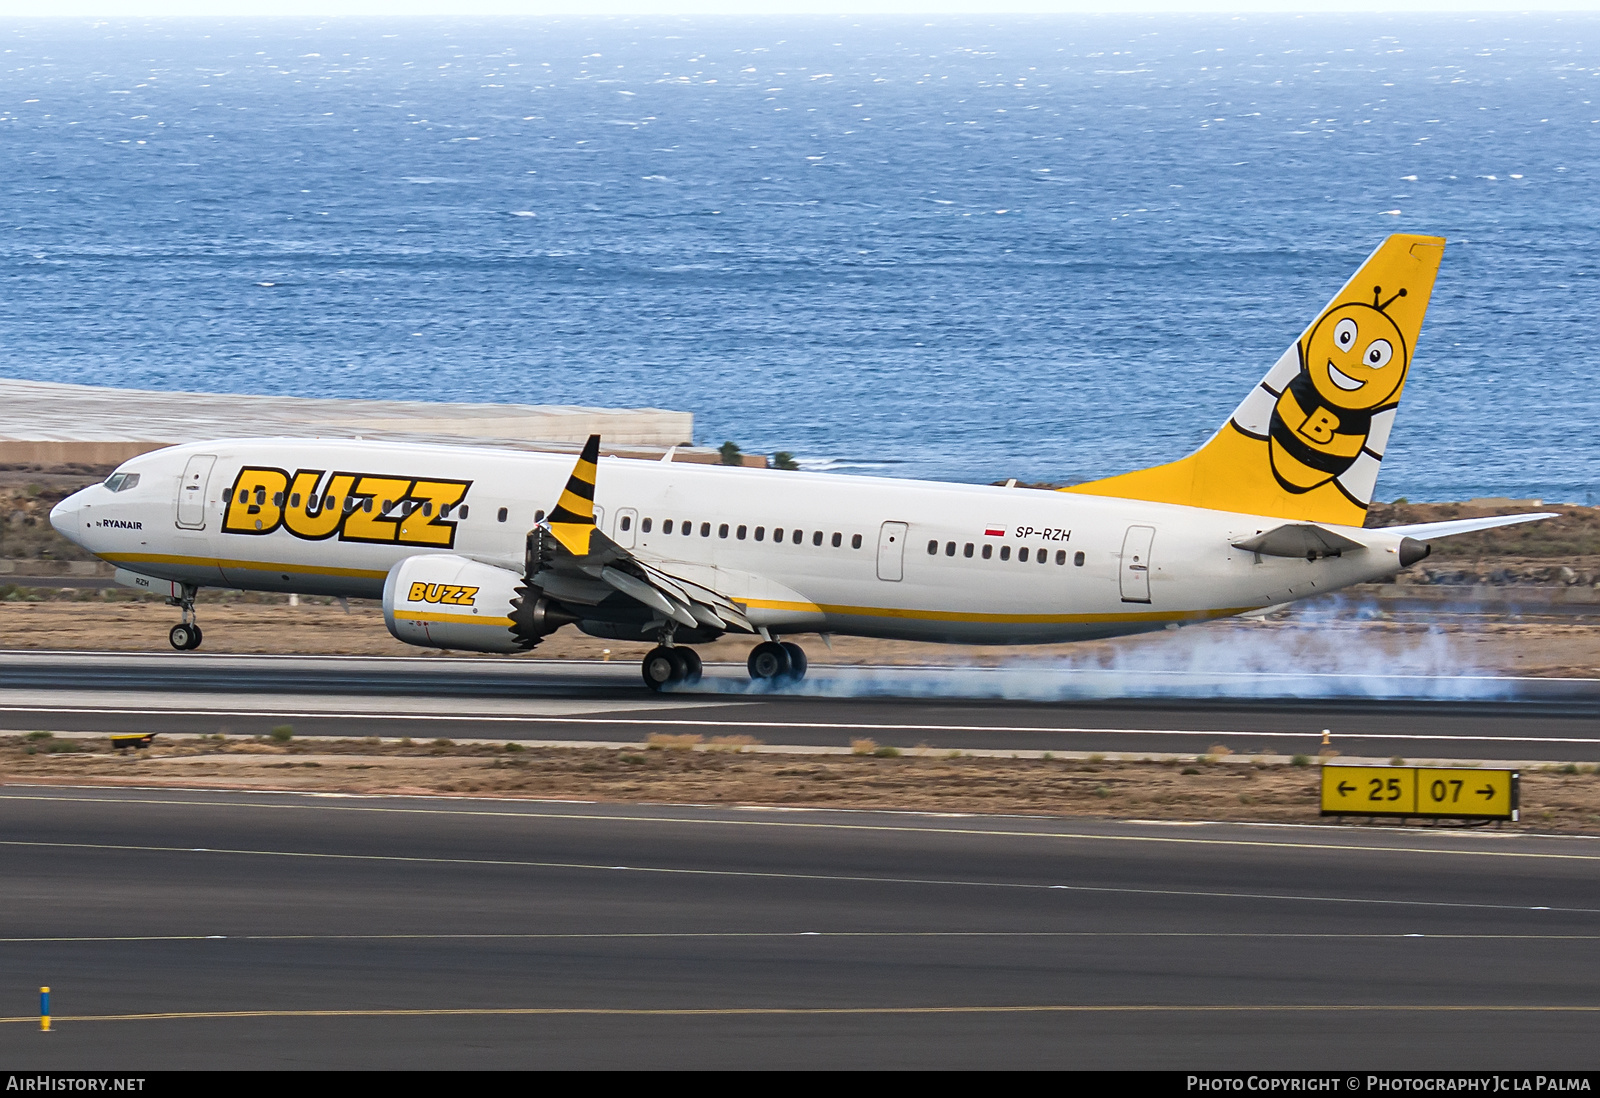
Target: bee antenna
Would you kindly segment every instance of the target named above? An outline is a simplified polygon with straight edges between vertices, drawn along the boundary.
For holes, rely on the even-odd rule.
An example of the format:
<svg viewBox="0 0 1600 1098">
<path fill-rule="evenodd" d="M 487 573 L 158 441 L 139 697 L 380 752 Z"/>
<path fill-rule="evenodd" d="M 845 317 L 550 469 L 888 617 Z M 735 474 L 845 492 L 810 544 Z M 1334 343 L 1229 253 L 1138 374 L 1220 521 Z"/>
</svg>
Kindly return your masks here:
<svg viewBox="0 0 1600 1098">
<path fill-rule="evenodd" d="M 1375 293 L 1375 305 L 1381 311 L 1383 311 L 1398 298 L 1402 298 L 1408 295 L 1406 289 L 1402 288 L 1393 296 L 1388 301 L 1384 301 L 1380 305 L 1377 301 L 1378 294 Z"/>
</svg>

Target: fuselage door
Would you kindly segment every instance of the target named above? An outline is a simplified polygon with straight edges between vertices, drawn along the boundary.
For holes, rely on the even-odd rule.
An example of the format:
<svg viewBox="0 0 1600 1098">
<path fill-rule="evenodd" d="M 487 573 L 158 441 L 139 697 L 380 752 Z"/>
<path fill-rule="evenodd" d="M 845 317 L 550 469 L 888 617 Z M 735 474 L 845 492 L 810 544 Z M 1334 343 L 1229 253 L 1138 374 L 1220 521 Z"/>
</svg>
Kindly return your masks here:
<svg viewBox="0 0 1600 1098">
<path fill-rule="evenodd" d="M 907 522 L 883 522 L 880 531 L 877 556 L 877 575 L 880 580 L 891 581 L 901 581 L 903 576 L 904 545 L 908 528 Z"/>
<path fill-rule="evenodd" d="M 1130 526 L 1126 532 L 1121 554 L 1120 582 L 1121 590 L 1121 600 L 1126 603 L 1151 603 L 1149 580 L 1151 548 L 1155 531 L 1151 526 Z"/>
<path fill-rule="evenodd" d="M 178 490 L 176 521 L 178 527 L 188 529 L 205 529 L 206 498 L 210 474 L 217 459 L 215 455 L 193 455 L 185 467 Z"/>
<path fill-rule="evenodd" d="M 635 509 L 623 508 L 616 511 L 615 524 L 612 538 L 619 546 L 632 549 L 635 543 L 637 521 L 637 513 Z"/>
</svg>

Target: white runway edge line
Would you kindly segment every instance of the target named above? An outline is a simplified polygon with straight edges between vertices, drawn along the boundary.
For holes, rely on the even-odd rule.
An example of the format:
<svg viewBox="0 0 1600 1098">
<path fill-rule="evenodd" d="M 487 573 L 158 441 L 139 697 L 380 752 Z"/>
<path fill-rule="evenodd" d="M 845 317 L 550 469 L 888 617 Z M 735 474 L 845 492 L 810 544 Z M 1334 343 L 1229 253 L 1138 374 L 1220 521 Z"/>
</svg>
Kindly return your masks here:
<svg viewBox="0 0 1600 1098">
<path fill-rule="evenodd" d="M 159 807 L 236 808 L 281 811 L 351 812 L 379 815 L 448 816 L 555 821 L 597 822 L 784 830 L 933 835 L 1223 847 L 1351 853 L 1389 853 L 1585 862 L 1600 862 L 1600 854 L 1508 850 L 1494 850 L 1260 839 L 1238 839 L 1156 835 L 1121 835 L 1090 832 L 916 825 L 905 823 L 865 823 L 787 819 L 775 820 L 630 814 L 595 811 L 560 812 L 448 807 L 353 804 L 324 795 L 285 793 L 296 801 L 235 801 L 0 792 L 0 800 Z M 359 859 L 363 856 L 181 847 L 151 847 L 0 840 L 0 846 L 222 853 Z M 559 865 L 554 863 L 373 855 L 371 860 L 451 864 Z M 629 869 L 646 872 L 715 873 L 709 870 L 680 870 L 610 865 L 560 865 L 568 868 Z M 811 878 L 804 874 L 789 875 L 729 871 L 730 876 Z M 856 879 L 817 875 L 816 879 Z M 1072 888 L 1065 885 L 1018 886 Z M 978 882 L 926 881 L 953 884 Z M 1016 817 L 989 817 L 1010 820 Z"/>
<path fill-rule="evenodd" d="M 929 878 L 905 878 L 859 875 L 616 865 L 508 859 L 349 854 L 345 853 L 157 846 L 128 844 L 60 843 L 0 839 L 0 847 L 33 848 L 62 851 L 75 850 L 137 854 L 192 854 L 293 859 L 315 862 L 358 862 L 555 870 L 776 881 L 818 881 L 834 883 L 1084 893 L 1211 899 L 1358 905 L 1413 908 L 1539 912 L 1558 914 L 1600 914 L 1600 909 L 1454 902 L 1397 900 L 1357 897 L 1307 896 L 1135 888 Z"/>
<path fill-rule="evenodd" d="M 281 718 L 304 717 L 336 720 L 588 725 L 607 727 L 681 727 L 749 730 L 760 729 L 783 730 L 787 729 L 898 732 L 1027 733 L 1186 736 L 1246 735 L 1300 737 L 1320 735 L 1315 731 L 1135 729 L 1009 725 L 956 725 L 778 721 L 733 721 L 692 718 L 571 717 L 530 715 L 307 712 L 292 709 L 260 710 L 192 708 L 178 705 L 146 708 L 71 706 L 0 706 L 0 713 L 45 713 L 120 716 L 168 716 L 175 715 Z M 1336 739 L 1578 744 L 1600 744 L 1600 737 L 1549 737 L 1465 735 L 1413 733 L 1337 733 Z"/>
<path fill-rule="evenodd" d="M 1028 931 L 944 930 L 894 931 L 719 931 L 464 933 L 232 934 L 106 935 L 19 937 L 0 938 L 0 945 L 201 942 L 280 942 L 284 943 L 446 941 L 514 941 L 749 940 L 761 941 L 800 938 L 847 939 L 1065 939 L 1188 939 L 1400 941 L 1404 940 L 1572 942 L 1600 941 L 1600 935 L 1574 934 L 1476 934 L 1441 932 L 1359 932 L 1085 931 Z"/>
</svg>

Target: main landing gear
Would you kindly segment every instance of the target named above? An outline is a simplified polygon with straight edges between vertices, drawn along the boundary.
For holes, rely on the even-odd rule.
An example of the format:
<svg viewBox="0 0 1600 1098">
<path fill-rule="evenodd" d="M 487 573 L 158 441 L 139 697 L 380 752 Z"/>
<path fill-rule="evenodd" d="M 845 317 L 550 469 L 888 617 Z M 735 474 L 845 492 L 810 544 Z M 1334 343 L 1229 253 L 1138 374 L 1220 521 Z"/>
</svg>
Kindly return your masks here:
<svg viewBox="0 0 1600 1098">
<path fill-rule="evenodd" d="M 791 642 L 769 641 L 757 645 L 752 651 L 747 662 L 747 668 L 752 681 L 779 685 L 797 682 L 804 678 L 808 667 L 808 662 L 803 649 L 798 645 Z"/>
<path fill-rule="evenodd" d="M 168 604 L 181 607 L 183 619 L 181 623 L 173 626 L 169 632 L 169 641 L 174 649 L 181 651 L 191 651 L 196 649 L 202 644 L 203 634 L 196 621 L 195 600 L 198 588 L 192 585 L 183 585 L 181 597 L 168 598 Z"/>
<path fill-rule="evenodd" d="M 651 650 L 642 661 L 641 670 L 644 681 L 652 690 L 660 691 L 679 686 L 692 686 L 702 678 L 702 661 L 693 649 L 664 643 Z M 805 677 L 808 663 L 804 650 L 798 645 L 790 642 L 764 641 L 752 650 L 747 665 L 751 679 L 758 683 L 781 686 L 798 682 Z"/>
<path fill-rule="evenodd" d="M 702 673 L 702 664 L 699 656 L 693 649 L 675 646 L 659 645 L 645 656 L 641 668 L 645 683 L 653 690 L 660 691 L 672 686 L 692 685 L 700 680 Z"/>
</svg>

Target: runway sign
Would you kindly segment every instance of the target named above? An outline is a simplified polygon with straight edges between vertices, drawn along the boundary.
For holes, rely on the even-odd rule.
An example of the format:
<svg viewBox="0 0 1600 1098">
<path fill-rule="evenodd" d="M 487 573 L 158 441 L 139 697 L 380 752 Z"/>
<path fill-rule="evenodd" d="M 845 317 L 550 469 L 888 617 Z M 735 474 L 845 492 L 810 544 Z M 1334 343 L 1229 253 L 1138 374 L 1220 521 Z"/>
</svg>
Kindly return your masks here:
<svg viewBox="0 0 1600 1098">
<path fill-rule="evenodd" d="M 1519 818 L 1519 771 L 1464 768 L 1338 765 L 1322 767 L 1321 815 L 1350 815 L 1515 820 Z"/>
</svg>

